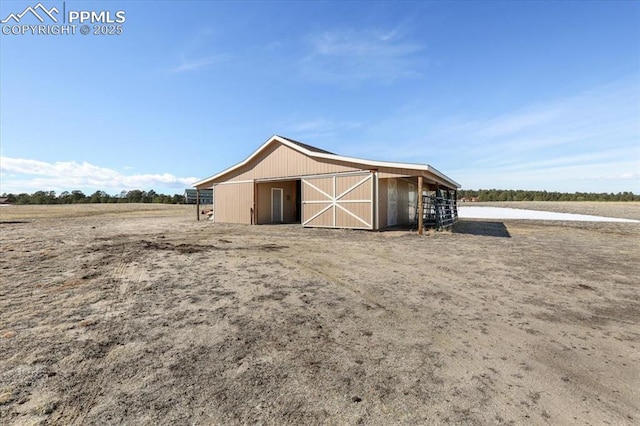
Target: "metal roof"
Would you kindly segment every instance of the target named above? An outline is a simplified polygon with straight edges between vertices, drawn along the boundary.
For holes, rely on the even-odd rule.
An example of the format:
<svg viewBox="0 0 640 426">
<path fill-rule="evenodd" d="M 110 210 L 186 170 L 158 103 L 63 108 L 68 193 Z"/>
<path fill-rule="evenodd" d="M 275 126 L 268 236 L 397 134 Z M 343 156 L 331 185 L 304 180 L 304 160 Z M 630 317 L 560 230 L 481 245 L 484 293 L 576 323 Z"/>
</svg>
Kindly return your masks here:
<svg viewBox="0 0 640 426">
<path fill-rule="evenodd" d="M 336 154 L 304 143 L 285 137 L 284 136 L 276 135 L 277 136 L 288 141 L 293 143 L 301 147 L 313 152 L 327 154 L 336 155 Z"/>
<path fill-rule="evenodd" d="M 383 167 L 394 168 L 402 168 L 429 172 L 455 187 L 460 189 L 461 185 L 428 164 L 389 162 L 363 159 L 359 158 L 341 156 L 318 148 L 277 135 L 273 135 L 251 155 L 241 162 L 233 166 L 228 168 L 217 174 L 194 183 L 194 187 L 203 185 L 213 181 L 236 169 L 241 167 L 247 164 L 269 146 L 275 142 L 279 142 L 312 158 L 319 158 L 350 163 L 365 166 L 369 168 Z"/>
</svg>

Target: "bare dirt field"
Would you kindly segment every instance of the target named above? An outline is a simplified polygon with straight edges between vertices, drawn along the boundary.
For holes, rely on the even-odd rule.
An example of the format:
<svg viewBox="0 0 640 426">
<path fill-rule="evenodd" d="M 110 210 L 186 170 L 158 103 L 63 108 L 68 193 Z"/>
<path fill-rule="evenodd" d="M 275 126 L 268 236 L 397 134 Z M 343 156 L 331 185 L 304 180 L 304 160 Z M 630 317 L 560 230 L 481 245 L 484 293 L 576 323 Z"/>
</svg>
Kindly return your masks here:
<svg viewBox="0 0 640 426">
<path fill-rule="evenodd" d="M 493 424 L 639 424 L 640 412 L 640 225 L 631 223 L 512 221 L 461 221 L 452 232 L 430 233 L 421 237 L 407 231 L 379 232 L 306 229 L 296 226 L 242 226 L 196 221 L 193 206 L 106 205 L 102 206 L 0 207 L 0 424 Z M 637 205 L 603 205 L 607 209 L 637 211 Z"/>
</svg>

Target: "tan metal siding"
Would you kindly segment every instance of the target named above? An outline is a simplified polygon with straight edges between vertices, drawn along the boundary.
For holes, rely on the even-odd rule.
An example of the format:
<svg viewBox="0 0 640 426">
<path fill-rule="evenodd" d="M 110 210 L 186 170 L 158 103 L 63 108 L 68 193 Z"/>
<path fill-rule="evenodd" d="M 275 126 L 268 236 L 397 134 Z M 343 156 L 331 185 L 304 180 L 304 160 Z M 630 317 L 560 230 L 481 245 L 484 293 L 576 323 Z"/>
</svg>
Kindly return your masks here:
<svg viewBox="0 0 640 426">
<path fill-rule="evenodd" d="M 263 224 L 272 223 L 271 212 L 271 188 L 283 188 L 283 221 L 290 223 L 295 221 L 296 216 L 295 212 L 296 206 L 296 181 L 283 181 L 281 182 L 269 182 L 257 184 L 258 195 L 257 210 L 257 224 Z"/>
<path fill-rule="evenodd" d="M 391 178 L 414 177 L 421 175 L 424 177 L 425 186 L 429 184 L 435 186 L 436 183 L 443 187 L 446 187 L 452 189 L 456 189 L 451 187 L 450 187 L 441 179 L 430 172 L 412 169 L 394 168 L 379 168 L 379 178 Z"/>
<path fill-rule="evenodd" d="M 312 215 L 310 220 L 304 223 L 305 226 L 314 227 L 334 227 L 333 225 L 334 221 L 333 216 L 333 208 L 325 210 L 319 215 Z M 303 209 L 303 212 L 306 212 L 306 205 Z"/>
<path fill-rule="evenodd" d="M 336 222 L 338 227 L 345 228 L 361 228 L 370 229 L 372 228 L 371 213 L 371 208 L 370 204 L 366 204 L 340 204 L 340 206 L 346 210 L 339 208 L 336 211 Z"/>
<path fill-rule="evenodd" d="M 214 221 L 222 223 L 232 223 L 251 224 L 251 211 L 253 204 L 253 188 L 254 184 L 251 181 L 246 183 L 228 184 L 220 184 L 214 186 Z"/>
<path fill-rule="evenodd" d="M 371 194 L 370 183 L 365 183 L 367 184 L 359 185 L 345 193 L 351 186 L 342 190 L 338 189 L 337 193 L 340 194 L 344 193 L 340 200 L 348 201 L 359 200 L 367 200 L 371 199 Z"/>
<path fill-rule="evenodd" d="M 304 179 L 303 188 L 304 193 L 303 198 L 304 201 L 329 201 L 328 196 L 333 196 L 333 176 L 318 178 L 308 178 Z"/>
<path fill-rule="evenodd" d="M 310 226 L 331 227 L 333 224 L 333 213 L 332 209 L 326 209 L 331 204 L 328 202 L 325 204 L 303 204 L 303 222 L 306 226 Z"/>
<path fill-rule="evenodd" d="M 257 223 L 271 223 L 271 188 L 283 188 L 283 220 L 290 223 L 296 218 L 295 179 L 301 178 L 313 186 L 303 184 L 303 209 L 302 223 L 308 226 L 349 227 L 373 229 L 377 224 L 381 230 L 387 226 L 388 196 L 388 178 L 398 179 L 398 224 L 409 223 L 408 200 L 408 182 L 402 179 L 410 178 L 414 182 L 419 175 L 425 177 L 425 188 L 434 189 L 437 181 L 444 188 L 441 178 L 430 172 L 408 168 L 378 167 L 379 189 L 373 192 L 373 180 L 360 184 L 363 177 L 373 173 L 369 165 L 310 157 L 277 141 L 269 145 L 246 165 L 234 168 L 229 172 L 207 183 L 216 182 L 215 222 L 252 223 L 251 208 L 256 204 L 255 219 Z"/>
<path fill-rule="evenodd" d="M 346 200 L 355 200 L 367 199 L 371 198 L 369 184 L 365 185 L 358 185 L 363 179 L 363 175 L 353 175 L 351 176 L 346 176 L 342 177 L 336 181 L 336 193 L 342 195 L 341 199 Z"/>
<path fill-rule="evenodd" d="M 227 176 L 222 178 L 226 181 L 238 181 L 258 179 L 264 179 L 306 176 L 310 175 L 354 171 L 361 170 L 352 164 L 311 158 L 284 145 L 278 143 L 268 148 L 257 157 L 253 162 Z"/>
<path fill-rule="evenodd" d="M 391 168 L 383 168 L 378 169 L 380 179 L 405 177 L 416 176 L 424 172 L 417 170 L 413 169 Z"/>
</svg>

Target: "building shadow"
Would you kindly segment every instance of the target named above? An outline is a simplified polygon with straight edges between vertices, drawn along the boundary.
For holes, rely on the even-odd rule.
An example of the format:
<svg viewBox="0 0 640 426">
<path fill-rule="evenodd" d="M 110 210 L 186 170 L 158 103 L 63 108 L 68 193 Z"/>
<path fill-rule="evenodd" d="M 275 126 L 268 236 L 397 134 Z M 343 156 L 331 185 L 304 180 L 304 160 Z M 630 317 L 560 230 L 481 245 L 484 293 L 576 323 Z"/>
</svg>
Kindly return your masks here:
<svg viewBox="0 0 640 426">
<path fill-rule="evenodd" d="M 510 238 L 511 236 L 507 228 L 503 222 L 494 221 L 459 220 L 453 227 L 453 233 L 497 237 Z"/>
</svg>

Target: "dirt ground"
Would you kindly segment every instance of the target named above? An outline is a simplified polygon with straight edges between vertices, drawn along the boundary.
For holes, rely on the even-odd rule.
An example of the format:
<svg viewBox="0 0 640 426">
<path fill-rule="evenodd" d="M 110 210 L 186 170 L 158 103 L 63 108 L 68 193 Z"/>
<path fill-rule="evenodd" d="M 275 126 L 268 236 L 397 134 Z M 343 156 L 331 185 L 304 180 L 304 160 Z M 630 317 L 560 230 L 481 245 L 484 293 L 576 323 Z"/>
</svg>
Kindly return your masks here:
<svg viewBox="0 0 640 426">
<path fill-rule="evenodd" d="M 242 226 L 196 221 L 193 206 L 107 206 L 0 207 L 0 424 L 508 424 L 636 424 L 640 423 L 640 224 L 524 221 L 462 221 L 453 232 L 429 233 L 421 237 L 406 231 L 383 232 L 307 229 L 296 226 Z M 620 217 L 638 209 L 638 204 L 612 207 Z"/>
</svg>

